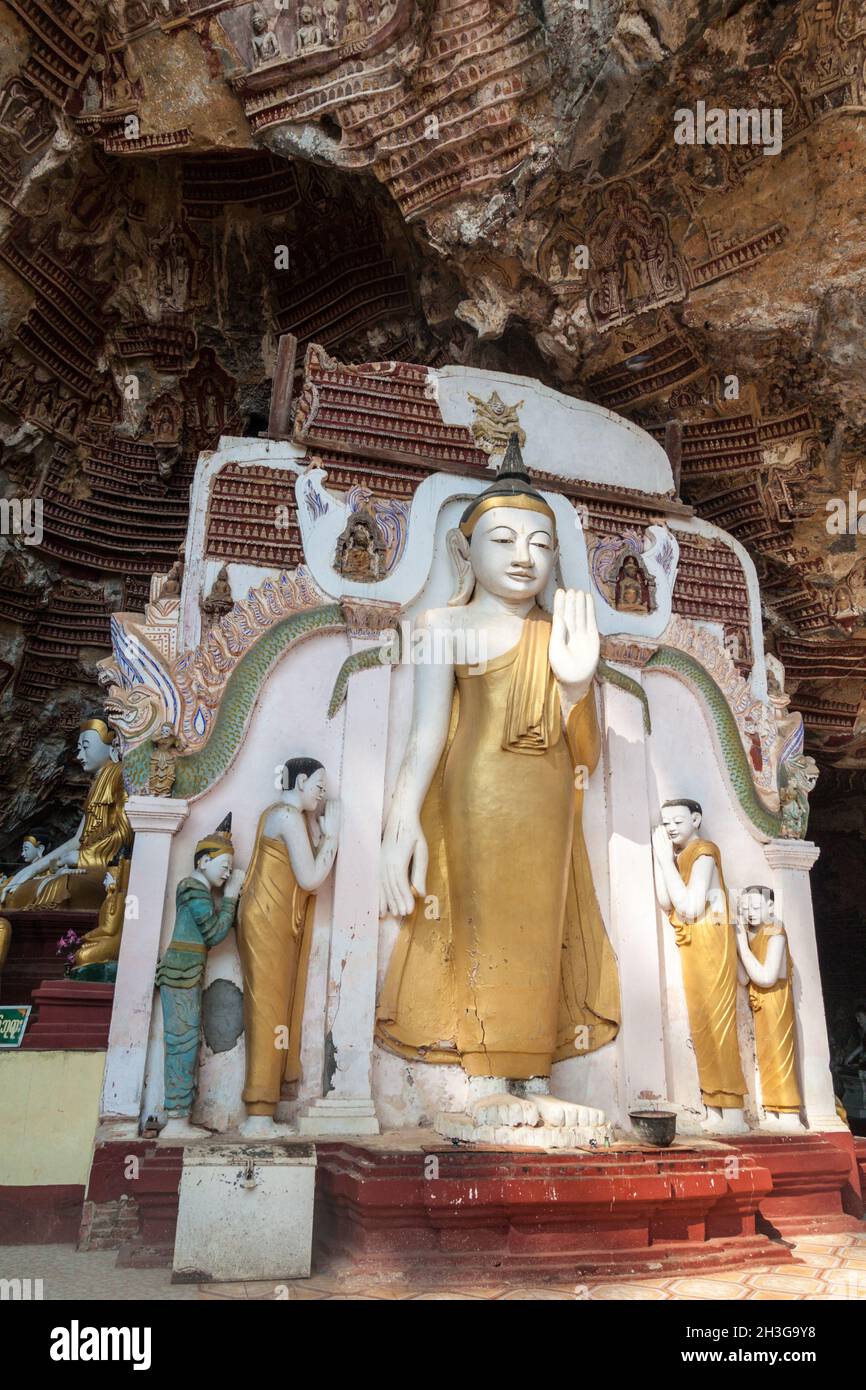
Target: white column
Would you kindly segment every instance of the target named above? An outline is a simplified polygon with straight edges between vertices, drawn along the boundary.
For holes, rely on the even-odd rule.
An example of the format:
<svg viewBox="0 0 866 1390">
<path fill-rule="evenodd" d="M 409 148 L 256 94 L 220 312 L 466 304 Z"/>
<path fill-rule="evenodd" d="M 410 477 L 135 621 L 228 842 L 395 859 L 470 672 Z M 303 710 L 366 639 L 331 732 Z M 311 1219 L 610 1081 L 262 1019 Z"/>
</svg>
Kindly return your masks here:
<svg viewBox="0 0 866 1390">
<path fill-rule="evenodd" d="M 341 784 L 342 828 L 335 866 L 326 1022 L 326 1095 L 310 1104 L 298 1123 L 301 1134 L 377 1134 L 380 1129 L 372 1097 L 372 1056 L 376 998 L 379 903 L 378 879 L 389 712 L 391 669 L 387 664 L 353 674 L 347 689 Z M 351 642 L 352 653 L 382 646 L 385 638 L 381 630 L 369 631 L 370 606 L 360 605 Z M 351 601 L 344 600 L 343 606 L 352 623 Z"/>
<path fill-rule="evenodd" d="M 627 1112 L 667 1100 L 662 992 L 663 978 L 660 956 L 650 827 L 658 809 L 650 804 L 642 706 L 636 697 L 606 682 L 603 686 L 608 792 L 608 843 L 611 907 L 611 937 L 618 956 L 623 1020 L 617 1041 L 623 1077 L 620 1123 L 627 1124 Z M 627 674 L 641 684 L 639 668 L 628 668 Z"/>
<path fill-rule="evenodd" d="M 101 1120 L 121 1135 L 137 1136 L 154 994 L 154 979 L 159 950 L 172 838 L 189 814 L 188 802 L 167 797 L 130 796 L 125 809 L 135 835 L 127 898 L 138 914 L 129 916 L 122 935 L 101 1102 Z"/>
<path fill-rule="evenodd" d="M 764 846 L 765 855 L 772 872 L 776 914 L 785 927 L 792 961 L 799 1072 L 805 1119 L 809 1129 L 815 1131 L 847 1130 L 836 1113 L 827 1033 L 812 906 L 809 872 L 820 852 L 815 843 L 790 839 L 772 840 Z"/>
</svg>

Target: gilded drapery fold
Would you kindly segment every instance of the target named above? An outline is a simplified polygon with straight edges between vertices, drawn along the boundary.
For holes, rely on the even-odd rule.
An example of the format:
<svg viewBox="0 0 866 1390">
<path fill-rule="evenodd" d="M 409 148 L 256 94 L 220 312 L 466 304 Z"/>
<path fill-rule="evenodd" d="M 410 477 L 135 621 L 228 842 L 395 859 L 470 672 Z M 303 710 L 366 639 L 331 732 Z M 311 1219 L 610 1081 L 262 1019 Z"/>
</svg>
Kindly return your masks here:
<svg viewBox="0 0 866 1390">
<path fill-rule="evenodd" d="M 463 1065 L 469 1073 L 516 1077 L 547 1074 L 553 1062 L 600 1047 L 616 1036 L 621 1015 L 616 961 L 601 918 L 581 826 L 584 774 L 596 766 L 601 749 L 593 691 L 570 712 L 564 740 L 558 687 L 548 662 L 550 619 L 538 611 L 525 622 L 519 646 L 478 668 L 459 667 L 449 735 L 420 816 L 430 855 L 426 896 L 401 926 L 379 1000 L 376 1036 L 383 1047 L 414 1059 Z"/>
</svg>

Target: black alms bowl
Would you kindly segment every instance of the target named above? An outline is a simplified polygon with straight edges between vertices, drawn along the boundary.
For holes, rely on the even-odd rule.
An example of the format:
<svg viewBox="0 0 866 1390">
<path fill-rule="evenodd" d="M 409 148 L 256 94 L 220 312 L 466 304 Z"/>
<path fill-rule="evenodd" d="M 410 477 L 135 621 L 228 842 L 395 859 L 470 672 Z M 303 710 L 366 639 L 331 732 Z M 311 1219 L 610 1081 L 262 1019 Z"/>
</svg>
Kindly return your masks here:
<svg viewBox="0 0 866 1390">
<path fill-rule="evenodd" d="M 669 1146 L 675 1138 L 677 1117 L 675 1112 L 657 1111 L 629 1111 L 629 1117 L 636 1132 L 642 1140 L 656 1146 L 665 1147 Z"/>
</svg>

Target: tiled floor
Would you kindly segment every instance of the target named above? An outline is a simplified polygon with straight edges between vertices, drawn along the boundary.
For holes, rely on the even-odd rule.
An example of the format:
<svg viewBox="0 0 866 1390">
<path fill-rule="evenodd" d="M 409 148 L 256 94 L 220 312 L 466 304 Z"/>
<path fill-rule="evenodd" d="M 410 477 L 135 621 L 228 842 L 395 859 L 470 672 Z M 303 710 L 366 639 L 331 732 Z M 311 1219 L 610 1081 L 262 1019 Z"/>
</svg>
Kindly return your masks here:
<svg viewBox="0 0 866 1390">
<path fill-rule="evenodd" d="M 171 1285 L 169 1270 L 117 1270 L 114 1252 L 78 1253 L 68 1246 L 0 1247 L 0 1277 L 43 1279 L 43 1298 L 53 1300 L 295 1300 L 409 1301 L 453 1300 L 514 1301 L 543 1300 L 813 1300 L 866 1299 L 866 1233 L 803 1237 L 795 1243 L 795 1261 L 776 1268 L 729 1270 L 719 1273 L 659 1279 L 567 1285 L 528 1286 L 515 1283 L 481 1287 L 425 1287 L 393 1280 L 373 1282 L 367 1277 L 318 1274 L 308 1280 L 295 1280 L 278 1286 L 271 1282 L 196 1286 Z"/>
</svg>

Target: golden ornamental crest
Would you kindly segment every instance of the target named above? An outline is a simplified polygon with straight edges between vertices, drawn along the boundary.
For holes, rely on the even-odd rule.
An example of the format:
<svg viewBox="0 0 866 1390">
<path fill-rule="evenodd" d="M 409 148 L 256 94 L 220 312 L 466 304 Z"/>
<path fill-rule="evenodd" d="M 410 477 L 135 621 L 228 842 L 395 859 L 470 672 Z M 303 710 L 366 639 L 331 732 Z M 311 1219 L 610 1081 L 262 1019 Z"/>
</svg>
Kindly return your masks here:
<svg viewBox="0 0 866 1390">
<path fill-rule="evenodd" d="M 519 423 L 517 412 L 524 403 L 523 399 L 512 406 L 508 406 L 494 389 L 487 402 L 469 392 L 469 400 L 475 405 L 475 417 L 472 427 L 472 433 L 480 447 L 489 455 L 504 453 L 511 434 L 516 434 L 521 447 L 525 444 L 526 435 Z"/>
</svg>

